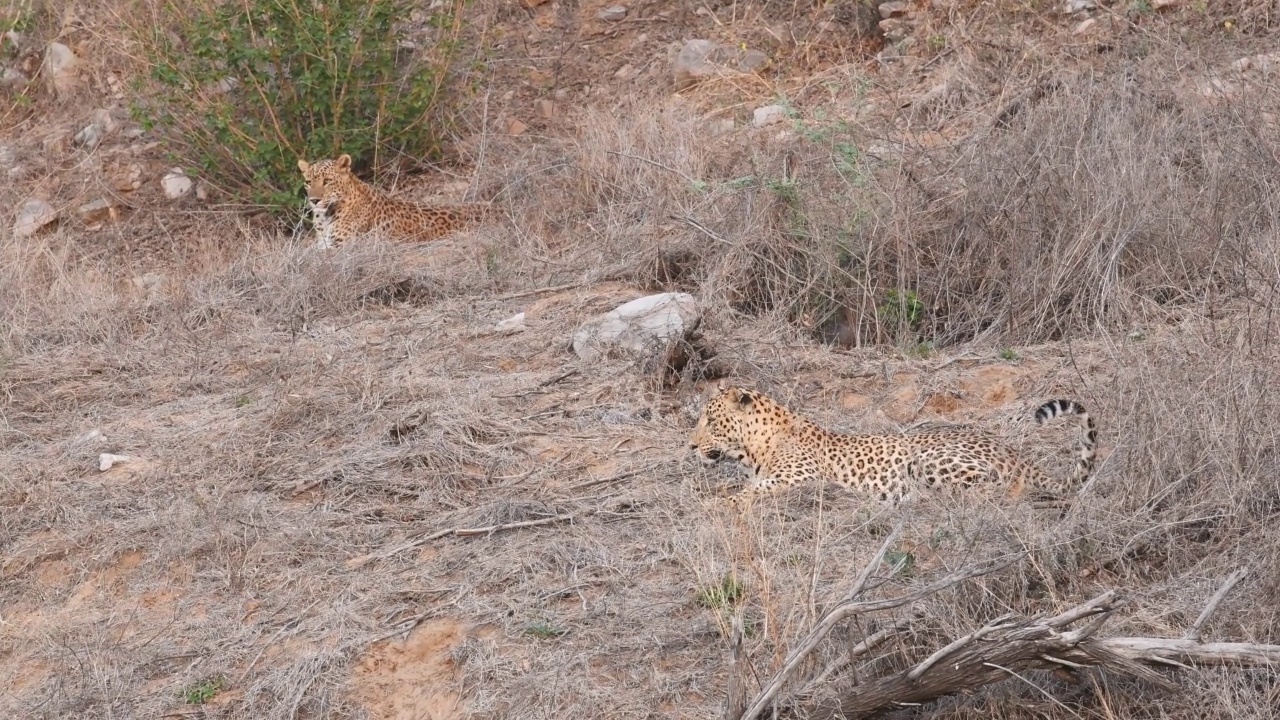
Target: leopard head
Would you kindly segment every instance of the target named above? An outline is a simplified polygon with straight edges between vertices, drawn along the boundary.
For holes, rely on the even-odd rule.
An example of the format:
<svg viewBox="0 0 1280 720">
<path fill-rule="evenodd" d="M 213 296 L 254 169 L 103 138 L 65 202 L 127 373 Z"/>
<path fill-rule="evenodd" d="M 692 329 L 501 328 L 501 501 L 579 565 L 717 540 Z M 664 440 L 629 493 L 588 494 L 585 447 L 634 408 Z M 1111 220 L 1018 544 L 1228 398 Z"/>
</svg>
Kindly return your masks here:
<svg viewBox="0 0 1280 720">
<path fill-rule="evenodd" d="M 343 154 L 336 159 L 324 159 L 311 163 L 298 159 L 298 168 L 302 173 L 306 186 L 308 201 L 312 208 L 318 211 L 325 211 L 338 205 L 349 194 L 351 189 L 360 182 L 351 171 L 351 157 L 347 154 Z"/>
<path fill-rule="evenodd" d="M 756 392 L 735 387 L 722 389 L 708 401 L 690 438 L 690 449 L 697 453 L 703 464 L 709 466 L 721 461 L 727 460 L 743 462 L 748 456 L 746 432 L 749 418 L 760 413 L 761 409 L 757 405 L 763 398 Z"/>
</svg>

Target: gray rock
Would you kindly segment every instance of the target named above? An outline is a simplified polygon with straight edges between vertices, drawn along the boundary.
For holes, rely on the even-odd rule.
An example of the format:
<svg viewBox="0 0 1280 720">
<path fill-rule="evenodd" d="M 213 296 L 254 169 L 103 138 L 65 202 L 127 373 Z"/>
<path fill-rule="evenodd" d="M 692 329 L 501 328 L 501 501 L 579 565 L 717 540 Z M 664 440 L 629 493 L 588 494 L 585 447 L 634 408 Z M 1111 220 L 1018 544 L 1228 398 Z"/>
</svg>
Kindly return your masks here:
<svg viewBox="0 0 1280 720">
<path fill-rule="evenodd" d="M 57 220 L 57 213 L 49 203 L 40 199 L 28 199 L 21 207 L 16 215 L 12 230 L 14 237 L 23 238 L 33 236 L 43 228 Z"/>
<path fill-rule="evenodd" d="M 614 22 L 623 20 L 627 14 L 627 8 L 620 5 L 613 5 L 602 9 L 597 13 L 597 17 L 602 20 Z"/>
<path fill-rule="evenodd" d="M 100 198 L 77 207 L 76 216 L 86 225 L 91 225 L 99 223 L 111 218 L 114 213 L 114 209 L 111 203 L 107 199 Z"/>
<path fill-rule="evenodd" d="M 73 142 L 88 149 L 93 149 L 101 142 L 102 136 L 102 130 L 95 124 L 89 124 L 79 131 L 73 138 Z"/>
<path fill-rule="evenodd" d="M 43 62 L 43 72 L 49 81 L 51 89 L 55 94 L 63 94 L 72 90 L 79 84 L 78 69 L 79 60 L 73 51 L 67 46 L 61 43 L 54 42 L 47 46 Z"/>
<path fill-rule="evenodd" d="M 786 119 L 786 109 L 780 105 L 775 104 L 761 107 L 754 110 L 752 123 L 754 127 L 763 127 L 781 122 Z"/>
<path fill-rule="evenodd" d="M 768 62 L 768 56 L 757 50 L 745 50 L 741 48 L 723 45 L 704 39 L 695 39 L 684 44 L 676 54 L 673 64 L 674 79 L 677 89 L 684 89 L 708 78 L 756 71 L 765 67 Z"/>
<path fill-rule="evenodd" d="M 882 3 L 878 8 L 881 17 L 885 19 L 906 15 L 909 9 L 908 3 L 901 0 L 890 0 L 892 1 Z"/>
<path fill-rule="evenodd" d="M 670 342 L 687 338 L 700 325 L 702 310 L 696 298 L 686 293 L 661 293 L 640 298 L 627 303 L 582 325 L 573 336 L 572 349 L 582 360 L 593 361 L 611 353 L 634 357 L 643 357 L 667 346 Z"/>
<path fill-rule="evenodd" d="M 521 312 L 496 324 L 494 330 L 499 333 L 506 334 L 512 334 L 522 332 L 528 328 L 525 320 L 526 316 L 524 312 Z"/>
<path fill-rule="evenodd" d="M 174 168 L 162 178 L 161 185 L 164 193 L 167 198 L 171 200 L 176 200 L 185 196 L 192 190 L 194 184 L 190 177 L 186 176 L 184 172 L 181 168 Z"/>
<path fill-rule="evenodd" d="M 29 80 L 25 74 L 15 68 L 5 68 L 0 74 L 0 87 L 7 89 L 14 90 L 22 88 L 27 84 Z"/>
</svg>

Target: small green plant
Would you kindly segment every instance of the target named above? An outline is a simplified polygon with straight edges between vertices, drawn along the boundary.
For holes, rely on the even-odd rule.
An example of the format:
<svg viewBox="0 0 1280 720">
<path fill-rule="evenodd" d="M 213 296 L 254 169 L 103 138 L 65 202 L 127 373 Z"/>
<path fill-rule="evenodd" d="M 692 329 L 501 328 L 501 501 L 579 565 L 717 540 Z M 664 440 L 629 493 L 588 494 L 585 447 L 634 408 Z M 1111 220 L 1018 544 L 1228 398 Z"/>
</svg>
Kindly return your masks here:
<svg viewBox="0 0 1280 720">
<path fill-rule="evenodd" d="M 198 0 L 195 4 L 164 0 L 161 10 L 163 21 L 135 31 L 152 64 L 153 90 L 131 108 L 140 121 L 152 120 L 167 131 L 175 159 L 234 196 L 271 207 L 295 206 L 301 181 L 297 159 L 315 160 L 347 153 L 361 170 L 402 155 L 420 159 L 436 157 L 449 120 L 442 107 L 443 86 L 456 41 L 461 0 L 436 3 L 427 11 L 430 36 L 423 51 L 407 52 L 401 48 L 403 19 L 419 7 L 411 0 L 332 0 L 321 3 L 297 3 L 280 0 L 248 0 L 232 3 Z"/>
<path fill-rule="evenodd" d="M 906 347 L 906 353 L 910 356 L 921 359 L 927 358 L 933 355 L 935 348 L 933 341 L 920 340 Z"/>
<path fill-rule="evenodd" d="M 1008 361 L 1016 361 L 1019 357 L 1018 353 L 1012 348 L 1005 348 L 999 351 L 999 358 Z"/>
<path fill-rule="evenodd" d="M 224 680 L 219 677 L 206 679 L 185 689 L 182 694 L 187 704 L 194 705 L 202 705 L 213 699 L 224 686 Z"/>
<path fill-rule="evenodd" d="M 927 49 L 931 52 L 937 53 L 943 50 L 947 47 L 947 40 L 945 36 L 939 34 L 931 36 L 927 39 L 926 44 Z"/>
<path fill-rule="evenodd" d="M 771 179 L 766 181 L 766 187 L 774 193 L 779 199 L 788 204 L 794 204 L 798 199 L 798 190 L 796 181 L 791 178 L 782 178 L 778 179 Z"/>
<path fill-rule="evenodd" d="M 745 585 L 732 574 L 726 574 L 718 584 L 699 590 L 694 599 L 699 606 L 709 609 L 725 609 L 737 605 L 745 598 L 746 590 Z"/>
<path fill-rule="evenodd" d="M 887 552 L 885 556 L 885 560 L 891 568 L 895 569 L 897 574 L 904 576 L 909 576 L 913 570 L 915 561 L 915 557 L 912 553 L 898 549 L 892 549 Z"/>
<path fill-rule="evenodd" d="M 235 400 L 235 408 L 241 408 L 246 407 L 252 403 L 252 398 L 247 395 L 239 395 Z"/>
<path fill-rule="evenodd" d="M 549 621 L 545 619 L 532 620 L 525 625 L 525 632 L 540 639 L 549 639 L 565 635 L 568 631 L 554 625 Z"/>
<path fill-rule="evenodd" d="M 904 326 L 910 329 L 916 329 L 923 319 L 925 312 L 925 305 L 914 291 L 889 290 L 879 308 L 879 314 L 884 323 L 891 327 L 896 326 Z"/>
</svg>

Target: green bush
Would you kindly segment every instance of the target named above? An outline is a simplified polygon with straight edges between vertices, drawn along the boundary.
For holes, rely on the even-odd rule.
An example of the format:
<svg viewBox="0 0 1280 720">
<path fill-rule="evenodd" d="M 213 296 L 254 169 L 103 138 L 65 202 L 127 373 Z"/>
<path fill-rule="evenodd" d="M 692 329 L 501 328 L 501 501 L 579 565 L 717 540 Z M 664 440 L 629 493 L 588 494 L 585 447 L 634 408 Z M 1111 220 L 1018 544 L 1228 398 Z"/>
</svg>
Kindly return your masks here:
<svg viewBox="0 0 1280 720">
<path fill-rule="evenodd" d="M 296 204 L 301 181 L 295 162 L 351 154 L 356 167 L 367 167 L 404 155 L 420 160 L 437 157 L 442 135 L 449 125 L 442 90 L 457 42 L 463 0 L 450 1 L 433 10 L 416 10 L 412 0 L 198 0 L 194 5 L 167 0 L 160 13 L 171 25 L 153 24 L 140 32 L 152 64 L 151 78 L 157 84 L 133 110 L 142 123 L 164 129 L 175 161 L 235 198 L 275 208 Z M 401 46 L 409 21 L 423 31 L 412 51 Z"/>
</svg>

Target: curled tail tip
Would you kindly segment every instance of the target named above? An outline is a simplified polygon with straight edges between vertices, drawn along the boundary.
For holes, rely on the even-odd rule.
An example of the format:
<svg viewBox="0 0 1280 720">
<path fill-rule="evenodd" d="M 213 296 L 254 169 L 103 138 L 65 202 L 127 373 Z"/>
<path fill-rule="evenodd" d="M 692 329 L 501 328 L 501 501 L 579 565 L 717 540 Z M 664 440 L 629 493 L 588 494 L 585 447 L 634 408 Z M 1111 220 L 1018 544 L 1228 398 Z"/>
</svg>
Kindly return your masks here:
<svg viewBox="0 0 1280 720">
<path fill-rule="evenodd" d="M 1075 401 L 1066 399 L 1057 399 L 1044 403 L 1034 412 L 1037 423 L 1042 424 L 1061 415 L 1079 415 L 1088 418 L 1089 416 L 1083 405 Z"/>
</svg>

